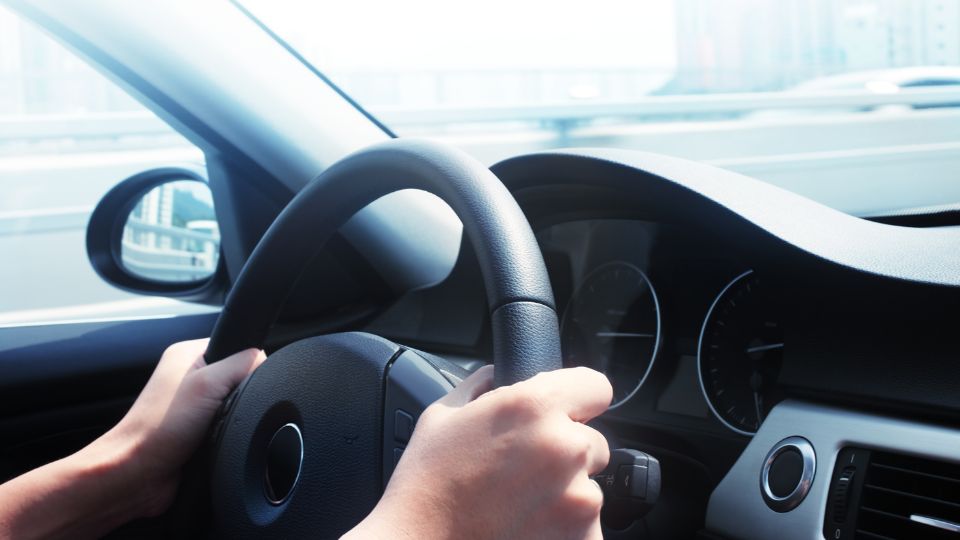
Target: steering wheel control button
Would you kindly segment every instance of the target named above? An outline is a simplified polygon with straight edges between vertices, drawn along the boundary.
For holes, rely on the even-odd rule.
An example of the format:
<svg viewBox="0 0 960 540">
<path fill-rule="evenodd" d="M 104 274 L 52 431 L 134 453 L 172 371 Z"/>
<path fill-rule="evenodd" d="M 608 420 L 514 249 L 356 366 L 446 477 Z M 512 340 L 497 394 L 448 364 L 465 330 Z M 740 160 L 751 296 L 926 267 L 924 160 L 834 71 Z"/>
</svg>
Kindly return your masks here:
<svg viewBox="0 0 960 540">
<path fill-rule="evenodd" d="M 791 511 L 802 502 L 811 488 L 816 468 L 816 457 L 812 445 L 803 437 L 789 437 L 778 442 L 768 453 L 763 463 L 760 480 L 761 493 L 766 504 L 773 510 L 781 513 Z"/>
<path fill-rule="evenodd" d="M 280 505 L 288 500 L 299 479 L 302 466 L 304 444 L 300 429 L 293 423 L 287 423 L 275 432 L 267 448 L 267 459 L 264 480 L 265 496 L 272 505 Z"/>
<path fill-rule="evenodd" d="M 394 437 L 396 442 L 404 444 L 408 442 L 412 436 L 414 428 L 414 421 L 413 416 L 401 409 L 397 409 L 395 412 L 394 429 Z"/>
</svg>

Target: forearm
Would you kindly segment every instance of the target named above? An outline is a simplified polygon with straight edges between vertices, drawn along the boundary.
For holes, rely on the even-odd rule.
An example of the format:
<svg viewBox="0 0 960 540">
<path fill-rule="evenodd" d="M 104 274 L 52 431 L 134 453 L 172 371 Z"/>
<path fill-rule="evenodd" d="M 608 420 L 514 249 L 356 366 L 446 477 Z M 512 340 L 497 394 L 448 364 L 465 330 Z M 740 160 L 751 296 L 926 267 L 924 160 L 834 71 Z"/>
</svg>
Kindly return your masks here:
<svg viewBox="0 0 960 540">
<path fill-rule="evenodd" d="M 0 539 L 67 538 L 95 538 L 140 515 L 144 504 L 144 494 L 138 493 L 125 465 L 130 457 L 126 448 L 108 435 L 72 455 L 29 472 L 0 486 Z"/>
</svg>

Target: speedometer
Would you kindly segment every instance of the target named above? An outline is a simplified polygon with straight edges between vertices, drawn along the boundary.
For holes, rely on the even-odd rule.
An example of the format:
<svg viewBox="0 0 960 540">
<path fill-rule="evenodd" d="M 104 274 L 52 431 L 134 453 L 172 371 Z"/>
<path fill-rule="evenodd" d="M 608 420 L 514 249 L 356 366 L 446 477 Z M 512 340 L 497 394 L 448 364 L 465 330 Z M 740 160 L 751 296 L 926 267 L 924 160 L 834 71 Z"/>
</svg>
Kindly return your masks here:
<svg viewBox="0 0 960 540">
<path fill-rule="evenodd" d="M 734 279 L 722 290 L 711 306 L 702 326 L 698 350 L 698 366 L 701 389 L 712 411 L 718 419 L 734 431 L 747 435 L 755 433 L 772 407 L 783 398 L 776 382 L 779 374 L 784 346 L 783 333 L 773 308 L 767 299 L 760 279 L 753 271 L 747 271 Z"/>
<path fill-rule="evenodd" d="M 650 371 L 659 346 L 660 334 L 660 317 L 657 297 L 647 276 L 637 266 L 624 262 L 612 262 L 599 267 L 587 276 L 577 290 L 564 313 L 561 328 L 564 366 L 587 366 L 606 374 L 613 388 L 613 401 L 611 408 L 617 407 L 631 397 L 643 383 Z"/>
</svg>

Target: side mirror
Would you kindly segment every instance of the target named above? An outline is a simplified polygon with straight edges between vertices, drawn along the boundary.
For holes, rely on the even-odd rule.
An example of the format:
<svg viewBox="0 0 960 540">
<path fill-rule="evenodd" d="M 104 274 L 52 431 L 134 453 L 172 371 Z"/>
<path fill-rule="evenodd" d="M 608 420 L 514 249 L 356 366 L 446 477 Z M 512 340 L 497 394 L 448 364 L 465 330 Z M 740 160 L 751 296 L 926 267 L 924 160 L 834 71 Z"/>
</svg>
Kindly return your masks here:
<svg viewBox="0 0 960 540">
<path fill-rule="evenodd" d="M 222 301 L 225 282 L 220 256 L 220 237 L 210 190 L 204 178 L 194 171 L 181 168 L 163 168 L 149 170 L 126 179 L 109 191 L 97 205 L 89 221 L 86 240 L 88 256 L 95 270 L 104 280 L 121 289 L 136 293 L 173 297 L 194 302 L 215 303 Z"/>
</svg>

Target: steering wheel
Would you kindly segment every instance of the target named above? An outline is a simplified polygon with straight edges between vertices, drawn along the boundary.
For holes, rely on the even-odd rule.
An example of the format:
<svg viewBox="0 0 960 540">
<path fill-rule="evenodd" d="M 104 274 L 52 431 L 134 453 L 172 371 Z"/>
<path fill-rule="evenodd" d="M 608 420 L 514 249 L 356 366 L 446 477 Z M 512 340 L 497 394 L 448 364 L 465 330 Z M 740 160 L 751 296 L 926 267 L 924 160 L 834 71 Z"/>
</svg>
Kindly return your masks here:
<svg viewBox="0 0 960 540">
<path fill-rule="evenodd" d="M 421 411 L 448 391 L 466 374 L 454 364 L 373 335 L 353 332 L 302 339 L 275 352 L 227 400 L 210 434 L 213 442 L 210 487 L 214 535 L 232 537 L 338 537 L 363 519 L 375 506 Z M 476 253 L 486 288 L 494 346 L 495 383 L 503 386 L 560 366 L 559 331 L 552 290 L 539 247 L 522 211 L 503 184 L 482 164 L 461 151 L 432 142 L 396 139 L 353 154 L 334 164 L 297 194 L 266 232 L 242 270 L 216 324 L 205 357 L 211 363 L 248 347 L 262 347 L 296 281 L 330 236 L 360 209 L 387 193 L 409 188 L 429 191 L 448 203 L 459 217 Z"/>
</svg>

